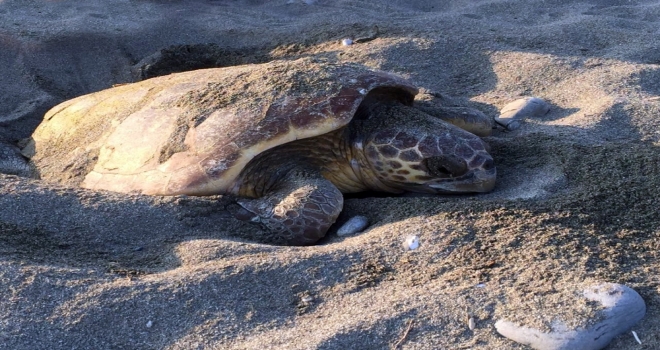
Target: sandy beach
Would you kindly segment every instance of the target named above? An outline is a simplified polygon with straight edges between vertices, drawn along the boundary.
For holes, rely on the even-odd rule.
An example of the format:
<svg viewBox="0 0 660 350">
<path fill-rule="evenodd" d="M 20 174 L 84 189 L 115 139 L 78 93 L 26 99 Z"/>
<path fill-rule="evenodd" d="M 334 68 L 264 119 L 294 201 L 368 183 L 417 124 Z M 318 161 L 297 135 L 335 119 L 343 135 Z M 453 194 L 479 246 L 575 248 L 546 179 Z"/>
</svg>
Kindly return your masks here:
<svg viewBox="0 0 660 350">
<path fill-rule="evenodd" d="M 441 96 L 446 105 L 473 107 L 494 118 L 507 103 L 531 95 L 547 101 L 552 109 L 545 116 L 524 119 L 519 129 L 510 132 L 499 127 L 488 138 L 499 176 L 492 193 L 460 196 L 347 195 L 343 212 L 326 237 L 315 247 L 285 247 L 260 243 L 258 229 L 235 219 L 225 209 L 232 197 L 155 197 L 86 190 L 9 175 L 0 175 L 0 349 L 527 349 L 495 332 L 494 323 L 501 318 L 547 331 L 558 318 L 571 327 L 587 327 L 600 307 L 578 297 L 582 290 L 597 281 L 620 283 L 636 290 L 646 302 L 647 314 L 634 328 L 641 345 L 629 331 L 616 338 L 606 349 L 660 349 L 660 5 L 652 0 L 408 1 L 244 0 L 125 0 L 91 1 L 0 0 L 0 142 L 15 144 L 29 137 L 48 109 L 68 99 L 121 84 L 180 71 L 314 56 L 337 62 L 350 62 L 403 76 L 421 88 Z M 371 225 L 363 232 L 342 238 L 335 234 L 339 226 L 355 215 L 366 215 Z M 409 234 L 419 236 L 420 248 L 408 252 L 401 245 Z M 349 37 L 353 45 L 341 45 Z"/>
</svg>

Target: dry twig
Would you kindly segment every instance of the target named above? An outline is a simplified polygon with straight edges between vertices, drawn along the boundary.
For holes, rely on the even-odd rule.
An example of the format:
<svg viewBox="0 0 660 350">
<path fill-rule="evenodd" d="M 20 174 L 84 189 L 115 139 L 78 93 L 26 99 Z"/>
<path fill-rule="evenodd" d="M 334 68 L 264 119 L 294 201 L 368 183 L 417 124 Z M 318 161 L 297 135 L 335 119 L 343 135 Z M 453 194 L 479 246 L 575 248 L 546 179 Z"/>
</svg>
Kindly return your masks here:
<svg viewBox="0 0 660 350">
<path fill-rule="evenodd" d="M 401 337 L 392 347 L 393 350 L 396 350 L 400 346 L 407 336 L 412 327 L 412 325 L 414 322 L 413 318 L 412 320 L 411 318 L 408 322 L 407 328 Z"/>
</svg>

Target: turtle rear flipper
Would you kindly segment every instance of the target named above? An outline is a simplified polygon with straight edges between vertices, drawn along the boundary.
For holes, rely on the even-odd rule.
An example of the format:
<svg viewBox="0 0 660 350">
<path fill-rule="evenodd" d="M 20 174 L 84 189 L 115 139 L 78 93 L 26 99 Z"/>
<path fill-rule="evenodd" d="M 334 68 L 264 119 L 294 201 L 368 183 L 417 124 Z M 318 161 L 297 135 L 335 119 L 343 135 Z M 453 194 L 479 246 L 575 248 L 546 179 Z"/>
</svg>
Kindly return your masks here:
<svg viewBox="0 0 660 350">
<path fill-rule="evenodd" d="M 29 163 L 29 161 L 21 152 L 19 148 L 11 143 L 0 141 L 0 173 L 25 177 L 36 177 L 36 173 Z"/>
<path fill-rule="evenodd" d="M 273 243 L 291 245 L 311 245 L 324 236 L 330 226 L 335 222 L 343 207 L 343 197 L 337 187 L 320 175 L 311 175 L 307 172 L 298 171 L 294 169 L 271 190 L 258 199 L 239 199 L 237 204 L 228 208 L 237 219 L 254 223 L 260 225 L 268 234 L 267 240 Z"/>
</svg>

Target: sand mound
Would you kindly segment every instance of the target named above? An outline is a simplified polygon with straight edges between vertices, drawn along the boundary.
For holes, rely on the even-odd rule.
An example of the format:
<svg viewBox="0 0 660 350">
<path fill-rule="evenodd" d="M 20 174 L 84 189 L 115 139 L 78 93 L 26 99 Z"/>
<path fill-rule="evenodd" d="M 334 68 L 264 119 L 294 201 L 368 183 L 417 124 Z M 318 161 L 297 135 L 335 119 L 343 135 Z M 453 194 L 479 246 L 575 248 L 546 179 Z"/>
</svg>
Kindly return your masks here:
<svg viewBox="0 0 660 350">
<path fill-rule="evenodd" d="M 152 198 L 73 189 L 7 176 L 0 179 L 0 349 L 136 348 L 301 349 L 380 349 L 390 347 L 424 349 L 523 349 L 495 332 L 492 324 L 501 317 L 546 329 L 556 314 L 574 325 L 595 312 L 592 304 L 573 301 L 576 293 L 594 280 L 621 283 L 636 289 L 648 304 L 647 317 L 634 328 L 643 344 L 641 348 L 630 334 L 615 338 L 612 349 L 660 348 L 660 263 L 660 219 L 656 205 L 660 200 L 660 5 L 655 1 L 385 1 L 148 1 L 32 1 L 0 0 L 0 141 L 12 142 L 28 136 L 48 108 L 66 99 L 133 80 L 157 53 L 170 61 L 151 73 L 162 74 L 184 67 L 213 66 L 316 55 L 342 62 L 356 62 L 409 77 L 417 85 L 453 98 L 449 102 L 476 108 L 493 117 L 505 104 L 523 96 L 539 96 L 553 105 L 548 115 L 527 121 L 513 133 L 499 130 L 489 139 L 498 168 L 499 183 L 491 194 L 459 197 L 373 197 L 348 199 L 339 224 L 358 214 L 367 216 L 372 224 L 363 234 L 341 238 L 332 231 L 319 246 L 300 248 L 263 245 L 248 239 L 256 230 L 233 219 L 223 210 L 230 198 Z M 400 245 L 409 234 L 419 235 L 421 247 L 409 253 Z M 350 37 L 360 42 L 343 47 L 339 40 Z M 468 329 L 467 315 L 474 315 L 475 329 Z"/>
</svg>

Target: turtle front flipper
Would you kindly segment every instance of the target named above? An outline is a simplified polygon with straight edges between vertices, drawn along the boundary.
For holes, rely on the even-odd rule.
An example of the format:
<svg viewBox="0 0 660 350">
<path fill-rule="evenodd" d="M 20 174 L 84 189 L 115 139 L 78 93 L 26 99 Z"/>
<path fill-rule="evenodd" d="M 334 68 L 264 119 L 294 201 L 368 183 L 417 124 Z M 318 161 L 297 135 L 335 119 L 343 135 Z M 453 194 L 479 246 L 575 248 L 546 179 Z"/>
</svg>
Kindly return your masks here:
<svg viewBox="0 0 660 350">
<path fill-rule="evenodd" d="M 456 102 L 446 96 L 438 93 L 425 91 L 419 94 L 415 102 L 415 107 L 420 110 L 430 115 L 469 132 L 481 137 L 489 136 L 492 132 L 494 126 L 494 122 L 493 118 L 489 117 L 482 112 L 476 109 L 467 107 L 459 107 Z"/>
<path fill-rule="evenodd" d="M 421 110 L 426 113 L 442 120 L 462 129 L 481 137 L 489 136 L 492 132 L 494 124 L 493 119 L 487 116 L 479 110 L 467 107 L 462 107 L 416 106 Z"/>
<path fill-rule="evenodd" d="M 254 223 L 259 225 L 271 235 L 266 240 L 273 243 L 291 245 L 309 245 L 313 244 L 325 235 L 330 226 L 334 223 L 343 207 L 343 197 L 341 193 L 331 182 L 320 176 L 312 176 L 303 172 L 294 171 L 291 172 L 262 197 L 255 199 L 241 199 L 237 201 L 237 205 L 229 209 L 237 219 Z"/>
</svg>

